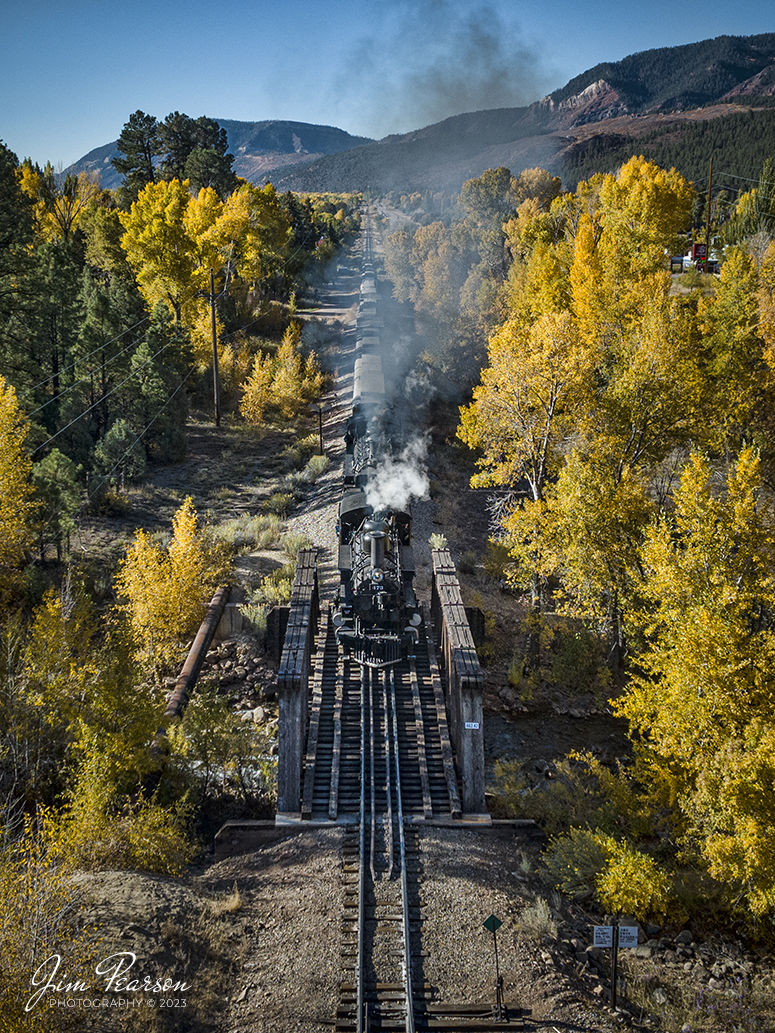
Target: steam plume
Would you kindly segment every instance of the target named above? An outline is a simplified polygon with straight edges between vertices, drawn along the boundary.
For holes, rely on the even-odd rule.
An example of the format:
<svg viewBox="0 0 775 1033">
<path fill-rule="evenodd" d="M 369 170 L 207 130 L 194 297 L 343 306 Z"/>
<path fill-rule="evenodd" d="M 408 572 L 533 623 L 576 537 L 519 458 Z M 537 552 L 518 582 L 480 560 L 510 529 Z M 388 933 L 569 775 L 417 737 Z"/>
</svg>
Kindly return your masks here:
<svg viewBox="0 0 775 1033">
<path fill-rule="evenodd" d="M 389 458 L 381 462 L 366 491 L 366 502 L 377 511 L 390 508 L 402 510 L 406 508 L 411 500 L 427 496 L 429 485 L 428 475 L 424 468 L 427 449 L 427 442 L 423 439 L 416 439 L 407 445 L 397 458 Z"/>
</svg>

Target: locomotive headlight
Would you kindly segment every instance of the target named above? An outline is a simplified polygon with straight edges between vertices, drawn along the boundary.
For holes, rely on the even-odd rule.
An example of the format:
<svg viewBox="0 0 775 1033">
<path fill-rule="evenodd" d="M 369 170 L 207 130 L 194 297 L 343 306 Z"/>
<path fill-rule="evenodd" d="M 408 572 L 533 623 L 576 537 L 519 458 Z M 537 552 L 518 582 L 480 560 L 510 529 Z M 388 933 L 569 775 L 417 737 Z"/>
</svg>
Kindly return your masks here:
<svg viewBox="0 0 775 1033">
<path fill-rule="evenodd" d="M 383 578 L 383 574 L 382 570 L 378 569 L 373 569 L 371 572 L 371 578 L 373 582 L 378 583 L 382 582 Z"/>
</svg>

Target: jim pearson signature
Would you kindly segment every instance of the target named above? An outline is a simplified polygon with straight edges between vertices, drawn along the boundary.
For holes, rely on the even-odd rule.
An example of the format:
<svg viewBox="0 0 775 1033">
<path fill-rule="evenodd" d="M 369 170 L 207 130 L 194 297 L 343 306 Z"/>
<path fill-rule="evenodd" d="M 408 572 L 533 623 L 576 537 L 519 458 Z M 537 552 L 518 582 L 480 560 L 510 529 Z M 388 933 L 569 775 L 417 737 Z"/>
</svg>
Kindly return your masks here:
<svg viewBox="0 0 775 1033">
<path fill-rule="evenodd" d="M 111 955 L 98 962 L 94 970 L 96 977 L 102 977 L 103 993 L 142 991 L 148 993 L 156 993 L 172 991 L 184 991 L 192 987 L 183 981 L 138 974 L 130 978 L 130 973 L 138 958 L 133 952 L 120 952 Z M 25 1005 L 25 1011 L 30 1012 L 46 994 L 59 993 L 89 992 L 93 989 L 89 982 L 82 980 L 68 981 L 66 972 L 60 973 L 63 958 L 58 954 L 52 954 L 37 969 L 31 978 L 31 988 L 36 988 Z"/>
</svg>

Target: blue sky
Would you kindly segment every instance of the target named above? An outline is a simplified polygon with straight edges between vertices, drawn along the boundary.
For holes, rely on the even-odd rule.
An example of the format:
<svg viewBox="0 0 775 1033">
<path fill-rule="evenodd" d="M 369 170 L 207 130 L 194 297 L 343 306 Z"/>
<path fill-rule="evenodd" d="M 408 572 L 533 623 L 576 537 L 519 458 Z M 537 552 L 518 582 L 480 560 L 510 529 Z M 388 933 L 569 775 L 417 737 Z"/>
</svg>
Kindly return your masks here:
<svg viewBox="0 0 775 1033">
<path fill-rule="evenodd" d="M 162 119 L 171 111 L 243 120 L 286 119 L 334 125 L 355 134 L 379 137 L 418 128 L 459 112 L 530 103 L 597 63 L 655 47 L 678 45 L 720 35 L 751 35 L 775 30 L 775 12 L 761 0 L 655 0 L 634 4 L 621 0 L 481 0 L 233 0 L 228 4 L 185 0 L 0 0 L 0 138 L 20 157 L 65 166 L 94 148 L 115 139 L 131 113 L 139 108 Z"/>
</svg>

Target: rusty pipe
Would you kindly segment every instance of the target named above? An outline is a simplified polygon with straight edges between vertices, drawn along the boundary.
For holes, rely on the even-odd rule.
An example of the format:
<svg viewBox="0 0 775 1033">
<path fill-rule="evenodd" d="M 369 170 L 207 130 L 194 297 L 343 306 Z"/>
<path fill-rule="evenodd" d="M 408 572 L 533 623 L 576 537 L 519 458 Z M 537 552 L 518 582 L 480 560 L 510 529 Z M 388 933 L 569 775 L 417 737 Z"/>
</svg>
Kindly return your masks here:
<svg viewBox="0 0 775 1033">
<path fill-rule="evenodd" d="M 174 718 L 181 718 L 189 696 L 195 685 L 202 667 L 203 662 L 230 596 L 230 586 L 222 586 L 217 590 L 210 603 L 208 609 L 190 649 L 185 662 L 167 702 L 165 717 Z"/>
</svg>

